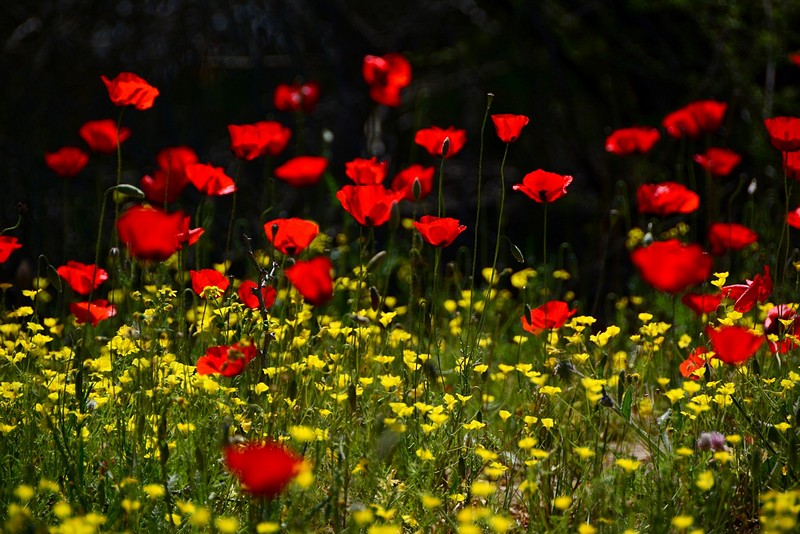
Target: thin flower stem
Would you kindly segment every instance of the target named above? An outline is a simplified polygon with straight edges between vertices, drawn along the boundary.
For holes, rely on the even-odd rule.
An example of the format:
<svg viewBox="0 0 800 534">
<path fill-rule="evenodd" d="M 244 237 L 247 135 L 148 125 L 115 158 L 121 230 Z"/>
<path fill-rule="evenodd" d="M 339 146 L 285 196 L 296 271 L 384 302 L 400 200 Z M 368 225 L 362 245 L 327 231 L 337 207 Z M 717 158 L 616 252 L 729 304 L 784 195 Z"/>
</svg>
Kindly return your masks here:
<svg viewBox="0 0 800 534">
<path fill-rule="evenodd" d="M 548 297 L 549 289 L 549 280 L 547 274 L 547 220 L 548 202 L 544 202 L 543 231 L 543 267 L 544 271 L 543 275 L 544 283 L 544 301 L 546 302 Z"/>
<path fill-rule="evenodd" d="M 116 152 L 117 158 L 116 181 L 115 186 L 119 186 L 121 182 L 122 170 L 121 149 L 121 145 L 119 137 L 120 127 L 121 129 L 122 120 L 125 108 L 121 107 L 116 126 Z M 119 203 L 115 203 L 115 209 L 114 224 L 118 220 L 119 214 Z M 113 245 L 117 247 L 118 241 L 118 237 L 114 233 L 113 240 Z M 105 197 L 103 202 L 105 203 Z"/>
<path fill-rule="evenodd" d="M 438 180 L 438 206 L 437 217 L 445 217 L 445 211 L 443 193 L 443 179 L 445 158 L 443 155 L 440 162 L 440 166 Z"/>
<path fill-rule="evenodd" d="M 224 271 L 226 277 L 228 273 L 228 258 L 230 251 L 230 246 L 236 210 L 238 189 L 238 188 L 233 191 L 232 205 L 227 234 L 226 239 L 225 252 L 223 257 Z M 241 167 L 241 164 L 237 162 L 236 172 L 233 177 L 234 186 L 236 184 Z"/>
</svg>

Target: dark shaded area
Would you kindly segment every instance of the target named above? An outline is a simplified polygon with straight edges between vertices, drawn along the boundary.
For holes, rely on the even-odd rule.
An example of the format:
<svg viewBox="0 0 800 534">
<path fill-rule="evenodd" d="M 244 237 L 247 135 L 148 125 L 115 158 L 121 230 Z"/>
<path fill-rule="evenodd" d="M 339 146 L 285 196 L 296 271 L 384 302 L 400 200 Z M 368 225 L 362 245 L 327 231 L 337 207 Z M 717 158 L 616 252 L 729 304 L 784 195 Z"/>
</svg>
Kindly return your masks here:
<svg viewBox="0 0 800 534">
<path fill-rule="evenodd" d="M 101 193 L 115 181 L 116 157 L 94 154 L 88 168 L 67 185 L 44 166 L 43 153 L 65 145 L 83 145 L 76 132 L 85 120 L 119 116 L 99 78 L 127 70 L 139 74 L 162 91 L 152 111 L 125 110 L 123 122 L 134 134 L 123 147 L 123 182 L 134 183 L 154 167 L 155 154 L 165 146 L 187 144 L 204 160 L 235 171 L 226 125 L 274 118 L 296 128 L 294 117 L 274 111 L 271 92 L 278 83 L 314 79 L 322 85 L 322 99 L 316 112 L 304 120 L 301 143 L 304 153 L 328 153 L 335 184 L 345 184 L 344 161 L 375 154 L 390 161 L 390 174 L 411 163 L 436 164 L 411 143 L 415 129 L 433 124 L 466 128 L 469 144 L 446 167 L 448 212 L 473 227 L 480 126 L 488 91 L 496 94 L 492 112 L 525 113 L 532 121 L 511 149 L 507 169 L 507 233 L 535 266 L 541 259 L 542 209 L 509 187 L 537 167 L 576 177 L 568 196 L 550 207 L 548 235 L 552 257 L 574 272 L 573 289 L 589 303 L 597 292 L 624 293 L 629 264 L 624 246 L 625 218 L 609 230 L 609 210 L 626 211 L 637 182 L 665 180 L 664 168 L 686 173 L 679 163 L 708 144 L 731 147 L 743 153 L 742 180 L 769 178 L 780 161 L 766 144 L 760 119 L 768 115 L 797 113 L 800 70 L 786 58 L 800 43 L 796 35 L 800 4 L 714 0 L 518 1 L 435 0 L 392 2 L 330 0 L 196 1 L 187 0 L 91 2 L 6 0 L 0 18 L 2 102 L 0 109 L 0 179 L 3 185 L 0 225 L 9 226 L 15 221 L 18 201 L 30 207 L 17 234 L 25 246 L 1 269 L 12 273 L 21 260 L 45 253 L 55 266 L 68 259 L 92 262 Z M 603 152 L 604 137 L 613 129 L 638 124 L 658 126 L 664 114 L 703 97 L 726 101 L 730 105 L 724 129 L 715 137 L 690 146 L 665 138 L 647 158 L 620 159 Z M 370 101 L 360 72 L 363 55 L 401 51 L 413 64 L 413 80 L 399 109 L 379 108 Z M 331 222 L 329 232 L 343 220 L 341 208 L 332 198 L 333 184 L 300 194 L 278 183 L 275 214 L 306 215 Z M 483 263 L 488 265 L 494 238 L 502 147 L 490 126 L 486 129 Z M 250 163 L 239 171 L 241 214 L 251 214 L 236 228 L 256 233 L 263 183 L 261 163 Z M 214 238 L 224 235 L 231 199 L 216 202 Z M 202 198 L 192 191 L 180 203 L 188 213 L 194 213 Z M 334 134 L 331 146 L 323 146 L 322 129 Z M 223 246 L 208 252 L 210 260 L 221 260 Z M 609 267 L 603 272 L 600 263 L 607 246 Z M 458 243 L 471 246 L 469 231 Z M 644 222 L 633 213 L 630 223 Z"/>
</svg>

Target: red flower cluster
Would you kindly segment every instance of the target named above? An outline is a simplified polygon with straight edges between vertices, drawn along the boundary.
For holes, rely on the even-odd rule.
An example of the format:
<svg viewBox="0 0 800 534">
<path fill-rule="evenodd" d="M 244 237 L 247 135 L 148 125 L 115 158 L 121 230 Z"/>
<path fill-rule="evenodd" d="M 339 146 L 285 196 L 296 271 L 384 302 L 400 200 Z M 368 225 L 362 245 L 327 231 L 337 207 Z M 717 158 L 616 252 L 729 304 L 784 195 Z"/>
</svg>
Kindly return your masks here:
<svg viewBox="0 0 800 534">
<path fill-rule="evenodd" d="M 108 280 L 108 273 L 103 269 L 93 264 L 86 264 L 75 261 L 68 261 L 66 265 L 60 266 L 56 271 L 60 277 L 67 281 L 74 292 L 81 294 L 89 294 L 93 289 L 97 289 L 104 281 Z"/>
<path fill-rule="evenodd" d="M 358 185 L 379 185 L 383 183 L 387 173 L 387 162 L 378 162 L 376 157 L 368 159 L 357 158 L 349 162 L 345 163 L 345 174 Z"/>
<path fill-rule="evenodd" d="M 739 326 L 724 326 L 719 329 L 708 327 L 706 329 L 706 333 L 710 340 L 715 353 L 715 357 L 728 364 L 738 365 L 743 363 L 753 356 L 764 342 L 766 338 L 762 335 L 756 334 L 746 328 Z"/>
<path fill-rule="evenodd" d="M 274 105 L 278 110 L 283 111 L 297 112 L 302 110 L 307 113 L 311 113 L 314 109 L 320 97 L 320 89 L 318 84 L 312 81 L 302 84 L 296 83 L 290 84 L 281 84 L 276 87 L 274 95 Z"/>
<path fill-rule="evenodd" d="M 435 247 L 442 247 L 449 246 L 467 227 L 460 224 L 459 219 L 426 215 L 421 217 L 419 222 L 413 223 L 425 242 Z"/>
<path fill-rule="evenodd" d="M 115 78 L 111 80 L 102 75 L 101 78 L 107 88 L 110 99 L 116 106 L 132 106 L 139 110 L 145 110 L 149 109 L 153 106 L 155 98 L 159 95 L 158 89 L 149 84 L 143 79 L 137 75 L 129 72 L 122 72 Z"/>
<path fill-rule="evenodd" d="M 391 190 L 401 194 L 400 200 L 407 200 L 411 201 L 420 200 L 428 196 L 432 190 L 433 186 L 434 167 L 424 167 L 418 164 L 414 164 L 399 172 L 393 179 L 391 183 Z M 419 185 L 419 196 L 415 199 L 414 190 L 414 184 L 416 181 Z"/>
<path fill-rule="evenodd" d="M 116 151 L 118 146 L 130 137 L 130 131 L 126 126 L 118 130 L 116 122 L 110 119 L 102 119 L 87 122 L 80 127 L 79 131 L 79 135 L 93 151 L 103 153 L 111 153 Z"/>
<path fill-rule="evenodd" d="M 271 220 L 264 225 L 266 236 L 273 246 L 283 254 L 293 256 L 298 254 L 308 247 L 309 245 L 319 233 L 319 227 L 315 222 L 298 218 L 292 218 L 286 219 L 283 218 Z"/>
<path fill-rule="evenodd" d="M 321 306 L 331 300 L 333 293 L 333 281 L 331 275 L 332 265 L 330 259 L 324 256 L 320 256 L 307 261 L 299 261 L 285 270 L 286 277 L 303 297 L 308 302 L 316 306 Z"/>
<path fill-rule="evenodd" d="M 632 261 L 639 271 L 643 279 L 657 290 L 675 294 L 685 290 L 692 285 L 704 282 L 711 273 L 713 265 L 712 257 L 703 251 L 698 244 L 684 245 L 676 239 L 671 239 L 666 241 L 656 242 L 648 246 L 635 249 L 631 254 Z"/>
<path fill-rule="evenodd" d="M 297 474 L 302 463 L 301 458 L 278 443 L 268 441 L 261 443 L 250 443 L 230 445 L 225 447 L 224 452 L 226 467 L 233 473 L 248 492 L 254 495 L 268 498 L 272 498 L 281 492 Z"/>
<path fill-rule="evenodd" d="M 493 122 L 498 136 L 503 143 L 511 143 L 517 140 L 523 127 L 529 123 L 529 119 L 526 115 L 503 114 L 496 114 L 491 116 Z"/>
<path fill-rule="evenodd" d="M 246 280 L 239 285 L 237 292 L 240 299 L 245 306 L 252 309 L 257 309 L 261 307 L 261 303 L 258 297 L 258 285 L 251 280 Z M 266 285 L 260 290 L 264 305 L 267 309 L 271 308 L 275 301 L 276 297 L 276 290 L 271 286 Z"/>
<path fill-rule="evenodd" d="M 702 134 L 715 132 L 721 126 L 727 107 L 727 103 L 710 100 L 702 100 L 691 103 L 684 107 L 669 114 L 664 118 L 662 123 L 669 135 L 675 138 L 687 137 L 697 137 Z"/>
<path fill-rule="evenodd" d="M 278 122 L 272 121 L 263 121 L 252 124 L 242 125 L 227 125 L 231 139 L 231 150 L 236 157 L 249 161 L 264 155 L 276 156 L 284 150 L 291 138 L 291 130 Z"/>
<path fill-rule="evenodd" d="M 217 287 L 221 292 L 225 292 L 228 288 L 230 284 L 228 278 L 218 271 L 214 269 L 202 269 L 198 271 L 190 270 L 190 276 L 192 283 L 192 287 L 195 293 L 205 299 L 206 297 L 205 292 L 208 287 Z"/>
<path fill-rule="evenodd" d="M 239 375 L 250 361 L 256 356 L 257 352 L 256 346 L 252 343 L 244 345 L 237 342 L 232 345 L 224 346 L 212 346 L 207 349 L 205 355 L 199 358 L 196 364 L 197 373 L 201 375 L 212 374 L 218 374 L 228 377 Z"/>
<path fill-rule="evenodd" d="M 235 192 L 237 188 L 233 179 L 226 174 L 223 168 L 201 163 L 196 163 L 187 166 L 185 170 L 188 180 L 201 192 L 210 196 L 221 196 L 231 194 Z"/>
<path fill-rule="evenodd" d="M 379 226 L 385 224 L 390 218 L 392 206 L 401 199 L 401 194 L 388 190 L 381 185 L 363 185 L 359 186 L 345 185 L 336 193 L 336 197 L 340 202 L 345 210 L 349 212 L 362 226 Z"/>
<path fill-rule="evenodd" d="M 731 250 L 738 251 L 757 241 L 758 239 L 758 234 L 749 228 L 740 224 L 734 223 L 712 223 L 709 229 L 709 242 L 711 249 L 711 253 L 715 255 L 723 255 L 726 251 Z"/>
<path fill-rule="evenodd" d="M 735 284 L 722 287 L 722 293 L 725 297 L 735 301 L 734 306 L 734 310 L 741 313 L 745 313 L 751 310 L 756 302 L 762 303 L 766 301 L 772 293 L 773 289 L 773 283 L 768 265 L 763 266 L 763 275 L 759 274 L 755 275 L 752 280 L 746 280 L 746 284 Z"/>
<path fill-rule="evenodd" d="M 647 153 L 661 137 L 659 132 L 656 128 L 648 127 L 629 127 L 613 131 L 606 139 L 605 146 L 606 151 L 620 156 L 624 156 L 636 153 Z"/>
<path fill-rule="evenodd" d="M 572 183 L 573 178 L 568 175 L 561 175 L 539 169 L 525 175 L 523 179 L 522 183 L 514 185 L 512 189 L 523 193 L 533 200 L 540 203 L 548 203 L 558 199 L 565 195 L 567 191 L 567 187 Z"/>
<path fill-rule="evenodd" d="M 150 175 L 146 175 L 141 179 L 140 184 L 148 200 L 159 203 L 175 201 L 189 182 L 186 172 L 188 166 L 198 163 L 198 158 L 194 150 L 185 146 L 167 147 L 160 151 L 156 157 L 158 168 Z"/>
<path fill-rule="evenodd" d="M 90 302 L 82 302 L 70 303 L 70 311 L 76 318 L 77 324 L 90 323 L 96 327 L 100 322 L 116 315 L 116 309 L 113 304 L 109 304 L 107 300 L 102 299 L 98 299 Z"/>
<path fill-rule="evenodd" d="M 535 309 L 531 310 L 530 319 L 525 313 L 521 318 L 522 326 L 525 331 L 535 334 L 539 334 L 545 330 L 557 329 L 563 326 L 569 317 L 573 316 L 577 311 L 577 309 L 570 310 L 567 303 L 562 301 L 550 301 Z"/>
<path fill-rule="evenodd" d="M 713 147 L 709 147 L 704 154 L 696 154 L 692 159 L 700 165 L 710 174 L 717 177 L 728 176 L 732 171 L 741 161 L 741 156 L 737 153 L 729 149 Z"/>
<path fill-rule="evenodd" d="M 189 230 L 189 217 L 185 217 L 181 211 L 169 214 L 152 207 L 136 206 L 129 209 L 118 218 L 117 229 L 120 239 L 128 248 L 131 254 L 138 259 L 162 261 L 167 259 L 175 252 L 181 248 L 181 243 L 188 242 L 190 245 L 197 241 L 202 233 L 202 229 Z"/>
<path fill-rule="evenodd" d="M 706 359 L 701 355 L 708 353 L 708 350 L 704 347 L 698 347 L 680 364 L 679 369 L 682 376 L 691 380 L 698 380 L 699 378 L 695 372 L 699 369 L 704 367 L 706 363 Z"/>
<path fill-rule="evenodd" d="M 313 185 L 319 182 L 327 166 L 327 161 L 324 157 L 308 156 L 298 156 L 287 161 L 274 170 L 275 177 L 285 182 L 294 187 L 301 187 Z"/>
<path fill-rule="evenodd" d="M 638 212 L 645 214 L 651 214 L 659 216 L 666 216 L 676 214 L 684 214 L 696 211 L 699 206 L 699 196 L 681 184 L 674 182 L 664 182 L 657 184 L 642 184 L 637 191 Z"/>
<path fill-rule="evenodd" d="M 427 150 L 432 156 L 448 158 L 452 157 L 458 153 L 463 147 L 466 142 L 466 131 L 461 129 L 457 129 L 451 126 L 445 129 L 435 126 L 416 131 L 414 142 Z M 448 141 L 446 151 L 444 146 L 446 140 Z"/>
<path fill-rule="evenodd" d="M 783 117 L 766 118 L 764 123 L 768 133 L 769 139 L 774 148 L 783 152 L 792 152 L 800 150 L 800 118 L 781 116 Z"/>
<path fill-rule="evenodd" d="M 0 235 L 0 263 L 3 263 L 7 261 L 13 251 L 22 247 L 17 238 L 12 236 L 6 236 Z"/>
<path fill-rule="evenodd" d="M 45 154 L 45 162 L 48 167 L 59 176 L 70 178 L 75 176 L 88 164 L 89 158 L 88 154 L 81 149 L 76 147 L 62 147 L 54 152 Z"/>
<path fill-rule="evenodd" d="M 381 57 L 368 55 L 363 59 L 362 72 L 363 76 L 370 89 L 370 97 L 377 103 L 388 106 L 395 107 L 400 106 L 400 90 L 411 83 L 411 65 L 400 53 L 390 53 Z"/>
</svg>

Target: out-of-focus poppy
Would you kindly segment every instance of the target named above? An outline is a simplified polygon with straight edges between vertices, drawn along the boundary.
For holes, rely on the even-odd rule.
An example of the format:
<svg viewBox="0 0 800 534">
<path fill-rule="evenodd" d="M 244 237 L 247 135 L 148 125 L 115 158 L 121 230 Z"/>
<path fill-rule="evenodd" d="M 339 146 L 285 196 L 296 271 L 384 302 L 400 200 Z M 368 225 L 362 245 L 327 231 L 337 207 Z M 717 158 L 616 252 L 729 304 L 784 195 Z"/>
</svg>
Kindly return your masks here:
<svg viewBox="0 0 800 534">
<path fill-rule="evenodd" d="M 690 355 L 680 364 L 679 369 L 682 376 L 691 380 L 698 380 L 699 376 L 694 372 L 699 369 L 704 368 L 707 360 L 701 355 L 709 353 L 705 347 L 698 347 L 690 353 Z"/>
<path fill-rule="evenodd" d="M 107 89 L 110 98 L 113 103 L 118 106 L 132 106 L 139 110 L 145 110 L 149 109 L 153 106 L 155 98 L 159 95 L 159 90 L 137 75 L 129 72 L 123 72 L 110 81 L 106 76 L 100 76 Z"/>
<path fill-rule="evenodd" d="M 76 293 L 83 294 L 89 294 L 93 289 L 97 289 L 104 281 L 108 280 L 108 273 L 103 269 L 93 264 L 86 264 L 75 261 L 68 261 L 66 265 L 60 266 L 56 270 L 59 276 L 65 280 Z"/>
<path fill-rule="evenodd" d="M 647 153 L 661 137 L 658 129 L 651 127 L 629 127 L 615 130 L 606 138 L 605 147 L 606 151 L 621 156 L 626 156 L 635 153 Z"/>
<path fill-rule="evenodd" d="M 272 121 L 263 121 L 252 124 L 240 125 L 227 125 L 231 139 L 231 150 L 236 157 L 249 161 L 264 155 L 275 156 L 283 152 L 291 137 L 291 130 L 278 122 Z"/>
<path fill-rule="evenodd" d="M 365 80 L 370 89 L 370 97 L 379 104 L 394 107 L 400 106 L 400 90 L 411 83 L 411 65 L 405 57 L 398 53 L 390 53 L 383 56 L 366 55 L 362 65 L 362 73 Z"/>
<path fill-rule="evenodd" d="M 745 313 L 751 310 L 756 302 L 762 303 L 766 301 L 772 293 L 773 289 L 773 281 L 771 277 L 769 266 L 765 265 L 763 268 L 763 274 L 756 274 L 752 280 L 746 280 L 745 284 L 735 284 L 721 287 L 723 296 L 734 301 L 734 310 L 741 313 Z"/>
<path fill-rule="evenodd" d="M 274 95 L 274 105 L 278 110 L 283 111 L 297 112 L 302 110 L 307 113 L 312 113 L 320 97 L 320 89 L 318 83 L 312 81 L 302 84 L 297 83 L 289 84 L 281 84 L 276 87 Z"/>
<path fill-rule="evenodd" d="M 462 129 L 457 129 L 451 126 L 445 129 L 435 126 L 422 129 L 416 132 L 414 142 L 427 150 L 431 155 L 442 158 L 445 139 L 449 141 L 444 158 L 450 158 L 456 155 L 463 147 L 466 142 L 466 131 Z"/>
<path fill-rule="evenodd" d="M 262 306 L 257 295 L 258 289 L 258 284 L 251 280 L 246 280 L 241 283 L 238 288 L 237 293 L 240 299 L 245 306 L 252 309 L 258 309 Z M 276 297 L 276 291 L 273 286 L 266 285 L 260 290 L 264 305 L 267 309 L 271 308 L 275 301 Z"/>
<path fill-rule="evenodd" d="M 574 315 L 577 311 L 577 309 L 570 310 L 566 301 L 550 301 L 539 307 L 531 310 L 530 319 L 525 313 L 521 318 L 522 326 L 525 331 L 535 334 L 539 334 L 545 330 L 557 329 L 564 325 L 568 318 Z"/>
<path fill-rule="evenodd" d="M 800 229 L 800 205 L 795 210 L 791 211 L 787 214 L 787 224 L 793 228 Z"/>
<path fill-rule="evenodd" d="M 126 126 L 118 130 L 116 122 L 110 119 L 102 119 L 100 120 L 86 121 L 79 130 L 79 135 L 93 151 L 103 153 L 111 153 L 117 151 L 118 139 L 120 144 L 130 138 L 130 131 Z"/>
<path fill-rule="evenodd" d="M 784 169 L 788 177 L 800 181 L 800 151 L 795 151 L 793 152 L 786 152 L 783 159 Z"/>
<path fill-rule="evenodd" d="M 331 300 L 333 293 L 333 282 L 331 276 L 332 265 L 330 259 L 324 256 L 320 256 L 307 261 L 299 261 L 285 270 L 286 277 L 303 297 L 308 302 L 316 306 L 321 306 Z"/>
<path fill-rule="evenodd" d="M 235 444 L 227 445 L 224 450 L 226 468 L 235 475 L 246 491 L 256 496 L 271 498 L 281 493 L 293 478 L 299 473 L 302 462 L 302 458 L 278 443 L 267 441 L 266 442 Z"/>
<path fill-rule="evenodd" d="M 314 239 L 319 234 L 319 227 L 315 222 L 299 218 L 282 218 L 269 221 L 264 225 L 266 236 L 276 249 L 284 254 L 293 256 L 298 254 L 304 250 Z"/>
<path fill-rule="evenodd" d="M 711 273 L 714 259 L 697 244 L 686 245 L 675 239 L 665 241 L 655 242 L 648 246 L 635 249 L 631 254 L 632 261 L 639 271 L 642 278 L 657 290 L 675 294 L 680 292 L 695 284 L 703 283 Z"/>
<path fill-rule="evenodd" d="M 387 162 L 378 162 L 376 157 L 368 159 L 358 158 L 345 163 L 345 174 L 358 185 L 379 185 L 383 183 L 387 173 Z"/>
<path fill-rule="evenodd" d="M 323 157 L 311 156 L 298 156 L 287 161 L 274 170 L 275 177 L 285 182 L 294 187 L 301 187 L 314 185 L 319 182 L 328 164 L 327 159 Z"/>
<path fill-rule="evenodd" d="M 645 214 L 651 214 L 659 216 L 666 216 L 676 214 L 686 214 L 696 211 L 699 206 L 699 196 L 681 184 L 674 182 L 664 182 L 656 184 L 642 184 L 637 191 L 637 203 L 639 212 Z"/>
<path fill-rule="evenodd" d="M 210 287 L 217 287 L 222 293 L 228 289 L 230 282 L 226 276 L 214 269 L 203 269 L 196 271 L 190 269 L 190 274 L 193 291 L 203 298 L 206 298 L 206 289 Z"/>
<path fill-rule="evenodd" d="M 70 312 L 75 316 L 77 324 L 90 323 L 96 327 L 100 322 L 116 315 L 116 309 L 113 304 L 109 304 L 107 300 L 103 299 L 98 299 L 90 302 L 76 302 L 70 303 Z"/>
<path fill-rule="evenodd" d="M 448 246 L 466 229 L 466 225 L 461 225 L 458 219 L 447 217 L 439 217 L 426 215 L 413 223 L 425 242 L 435 247 L 443 247 Z"/>
<path fill-rule="evenodd" d="M 150 175 L 146 175 L 141 179 L 140 184 L 148 200 L 159 203 L 175 201 L 189 182 L 186 172 L 188 166 L 198 163 L 198 159 L 194 150 L 186 146 L 178 146 L 164 148 L 157 154 L 156 159 L 159 168 Z"/>
<path fill-rule="evenodd" d="M 183 212 L 168 213 L 152 207 L 134 206 L 121 215 L 117 222 L 117 229 L 121 242 L 125 244 L 132 255 L 138 259 L 162 261 L 168 258 L 180 248 L 181 236 L 189 230 Z"/>
<path fill-rule="evenodd" d="M 401 200 L 407 200 L 411 201 L 420 200 L 426 197 L 431 193 L 433 186 L 433 178 L 435 169 L 432 167 L 425 167 L 418 164 L 414 164 L 399 172 L 393 179 L 391 183 L 391 190 L 401 194 Z M 414 197 L 414 184 L 415 180 L 419 183 L 418 198 Z"/>
<path fill-rule="evenodd" d="M 741 156 L 734 151 L 725 148 L 709 147 L 705 153 L 694 155 L 693 160 L 704 168 L 710 174 L 717 177 L 728 176 L 732 171 L 741 161 Z"/>
<path fill-rule="evenodd" d="M 686 106 L 667 115 L 662 123 L 669 135 L 675 138 L 680 138 L 684 136 L 696 137 L 704 133 L 712 133 L 719 129 L 727 109 L 727 103 L 710 100 L 702 100 L 690 103 Z"/>
<path fill-rule="evenodd" d="M 721 302 L 723 297 L 722 293 L 710 294 L 686 293 L 681 298 L 681 302 L 691 310 L 698 316 L 710 313 L 716 310 Z"/>
<path fill-rule="evenodd" d="M 726 251 L 731 250 L 738 251 L 757 241 L 759 236 L 755 231 L 743 225 L 735 223 L 712 223 L 709 228 L 709 242 L 711 249 L 711 253 L 715 255 L 723 255 Z"/>
<path fill-rule="evenodd" d="M 392 205 L 399 200 L 401 194 L 388 190 L 380 185 L 367 185 L 361 186 L 345 185 L 336 193 L 336 197 L 340 202 L 345 210 L 353 216 L 362 226 L 380 226 L 389 220 L 391 213 Z"/>
<path fill-rule="evenodd" d="M 87 164 L 89 160 L 88 154 L 81 149 L 76 147 L 62 147 L 54 152 L 45 154 L 45 162 L 48 167 L 59 176 L 70 178 L 76 176 Z"/>
<path fill-rule="evenodd" d="M 715 353 L 715 357 L 728 364 L 738 365 L 744 363 L 755 354 L 755 353 L 765 341 L 765 336 L 754 333 L 748 329 L 740 326 L 724 326 L 718 329 L 708 326 L 705 331 L 710 340 Z"/>
<path fill-rule="evenodd" d="M 788 59 L 795 65 L 799 67 L 800 67 L 800 52 L 796 52 L 788 54 Z"/>
<path fill-rule="evenodd" d="M 505 143 L 511 143 L 517 140 L 523 127 L 529 123 L 529 117 L 524 115 L 506 114 L 495 114 L 491 116 L 496 132 L 501 141 Z"/>
<path fill-rule="evenodd" d="M 538 169 L 524 176 L 522 183 L 514 185 L 512 189 L 523 193 L 533 200 L 540 203 L 547 203 L 552 202 L 563 196 L 567 193 L 567 187 L 571 184 L 573 180 L 572 176 L 566 175 L 562 175 Z"/>
<path fill-rule="evenodd" d="M 196 228 L 190 228 L 190 217 L 186 216 L 183 220 L 180 231 L 178 235 L 178 244 L 185 243 L 191 246 L 197 242 L 204 233 L 204 229 L 200 227 Z M 178 249 L 182 248 L 179 244 Z"/>
<path fill-rule="evenodd" d="M 205 355 L 199 358 L 196 364 L 197 373 L 200 375 L 213 374 L 219 374 L 223 376 L 230 377 L 238 375 L 242 373 L 246 366 L 257 354 L 257 349 L 254 343 L 242 344 L 237 342 L 232 345 L 220 346 L 212 346 L 207 349 Z"/>
<path fill-rule="evenodd" d="M 195 163 L 186 167 L 185 170 L 188 180 L 201 192 L 210 196 L 221 196 L 230 194 L 235 192 L 237 188 L 233 179 L 226 175 L 223 168 L 201 163 Z"/>
<path fill-rule="evenodd" d="M 783 152 L 792 152 L 800 150 L 800 118 L 793 117 L 782 116 L 764 119 L 764 123 L 767 130 L 770 142 L 774 148 Z"/>
<path fill-rule="evenodd" d="M 8 236 L 0 235 L 0 263 L 3 263 L 7 261 L 13 251 L 22 247 L 22 244 L 19 243 L 17 238 L 12 236 Z"/>
</svg>

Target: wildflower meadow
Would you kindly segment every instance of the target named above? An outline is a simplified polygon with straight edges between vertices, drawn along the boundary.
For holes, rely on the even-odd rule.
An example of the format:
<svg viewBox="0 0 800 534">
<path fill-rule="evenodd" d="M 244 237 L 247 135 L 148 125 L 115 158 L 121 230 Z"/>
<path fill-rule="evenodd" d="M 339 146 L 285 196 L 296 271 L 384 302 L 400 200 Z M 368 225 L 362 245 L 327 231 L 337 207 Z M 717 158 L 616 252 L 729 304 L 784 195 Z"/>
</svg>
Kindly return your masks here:
<svg viewBox="0 0 800 534">
<path fill-rule="evenodd" d="M 538 131 L 537 116 L 489 91 L 470 103 L 481 117 L 479 129 L 466 129 L 453 119 L 433 124 L 423 113 L 397 132 L 405 151 L 356 150 L 335 166 L 327 126 L 313 120 L 327 87 L 313 78 L 277 80 L 263 90 L 271 111 L 216 132 L 230 150 L 212 157 L 187 144 L 162 143 L 146 168 L 132 168 L 126 144 L 136 136 L 158 138 L 138 116 L 169 113 L 159 100 L 170 88 L 149 83 L 147 72 L 120 71 L 78 82 L 103 94 L 103 106 L 89 110 L 74 134 L 39 155 L 51 182 L 64 190 L 63 225 L 48 230 L 64 237 L 64 251 L 41 250 L 21 237 L 32 216 L 24 205 L 0 233 L 0 521 L 6 532 L 362 532 L 373 534 L 409 532 L 700 533 L 797 531 L 800 508 L 800 253 L 799 249 L 800 116 L 774 115 L 744 123 L 732 95 L 675 96 L 674 107 L 658 124 L 615 124 L 611 130 L 586 133 L 625 179 L 606 218 L 591 225 L 624 234 L 624 245 L 614 248 L 598 231 L 603 271 L 622 273 L 625 292 L 599 295 L 598 283 L 573 283 L 583 252 L 561 238 L 581 205 L 565 204 L 587 178 L 552 167 L 507 173 L 525 136 Z M 409 103 L 416 67 L 402 50 L 363 56 L 356 85 L 378 113 L 391 114 Z M 744 171 L 754 163 L 719 133 L 736 127 L 763 141 L 776 172 L 768 189 Z M 24 285 L 8 266 L 23 257 L 31 261 L 30 283 Z M 79 227 L 89 247 L 66 246 Z M 477 194 L 460 195 L 453 169 Z"/>
</svg>

